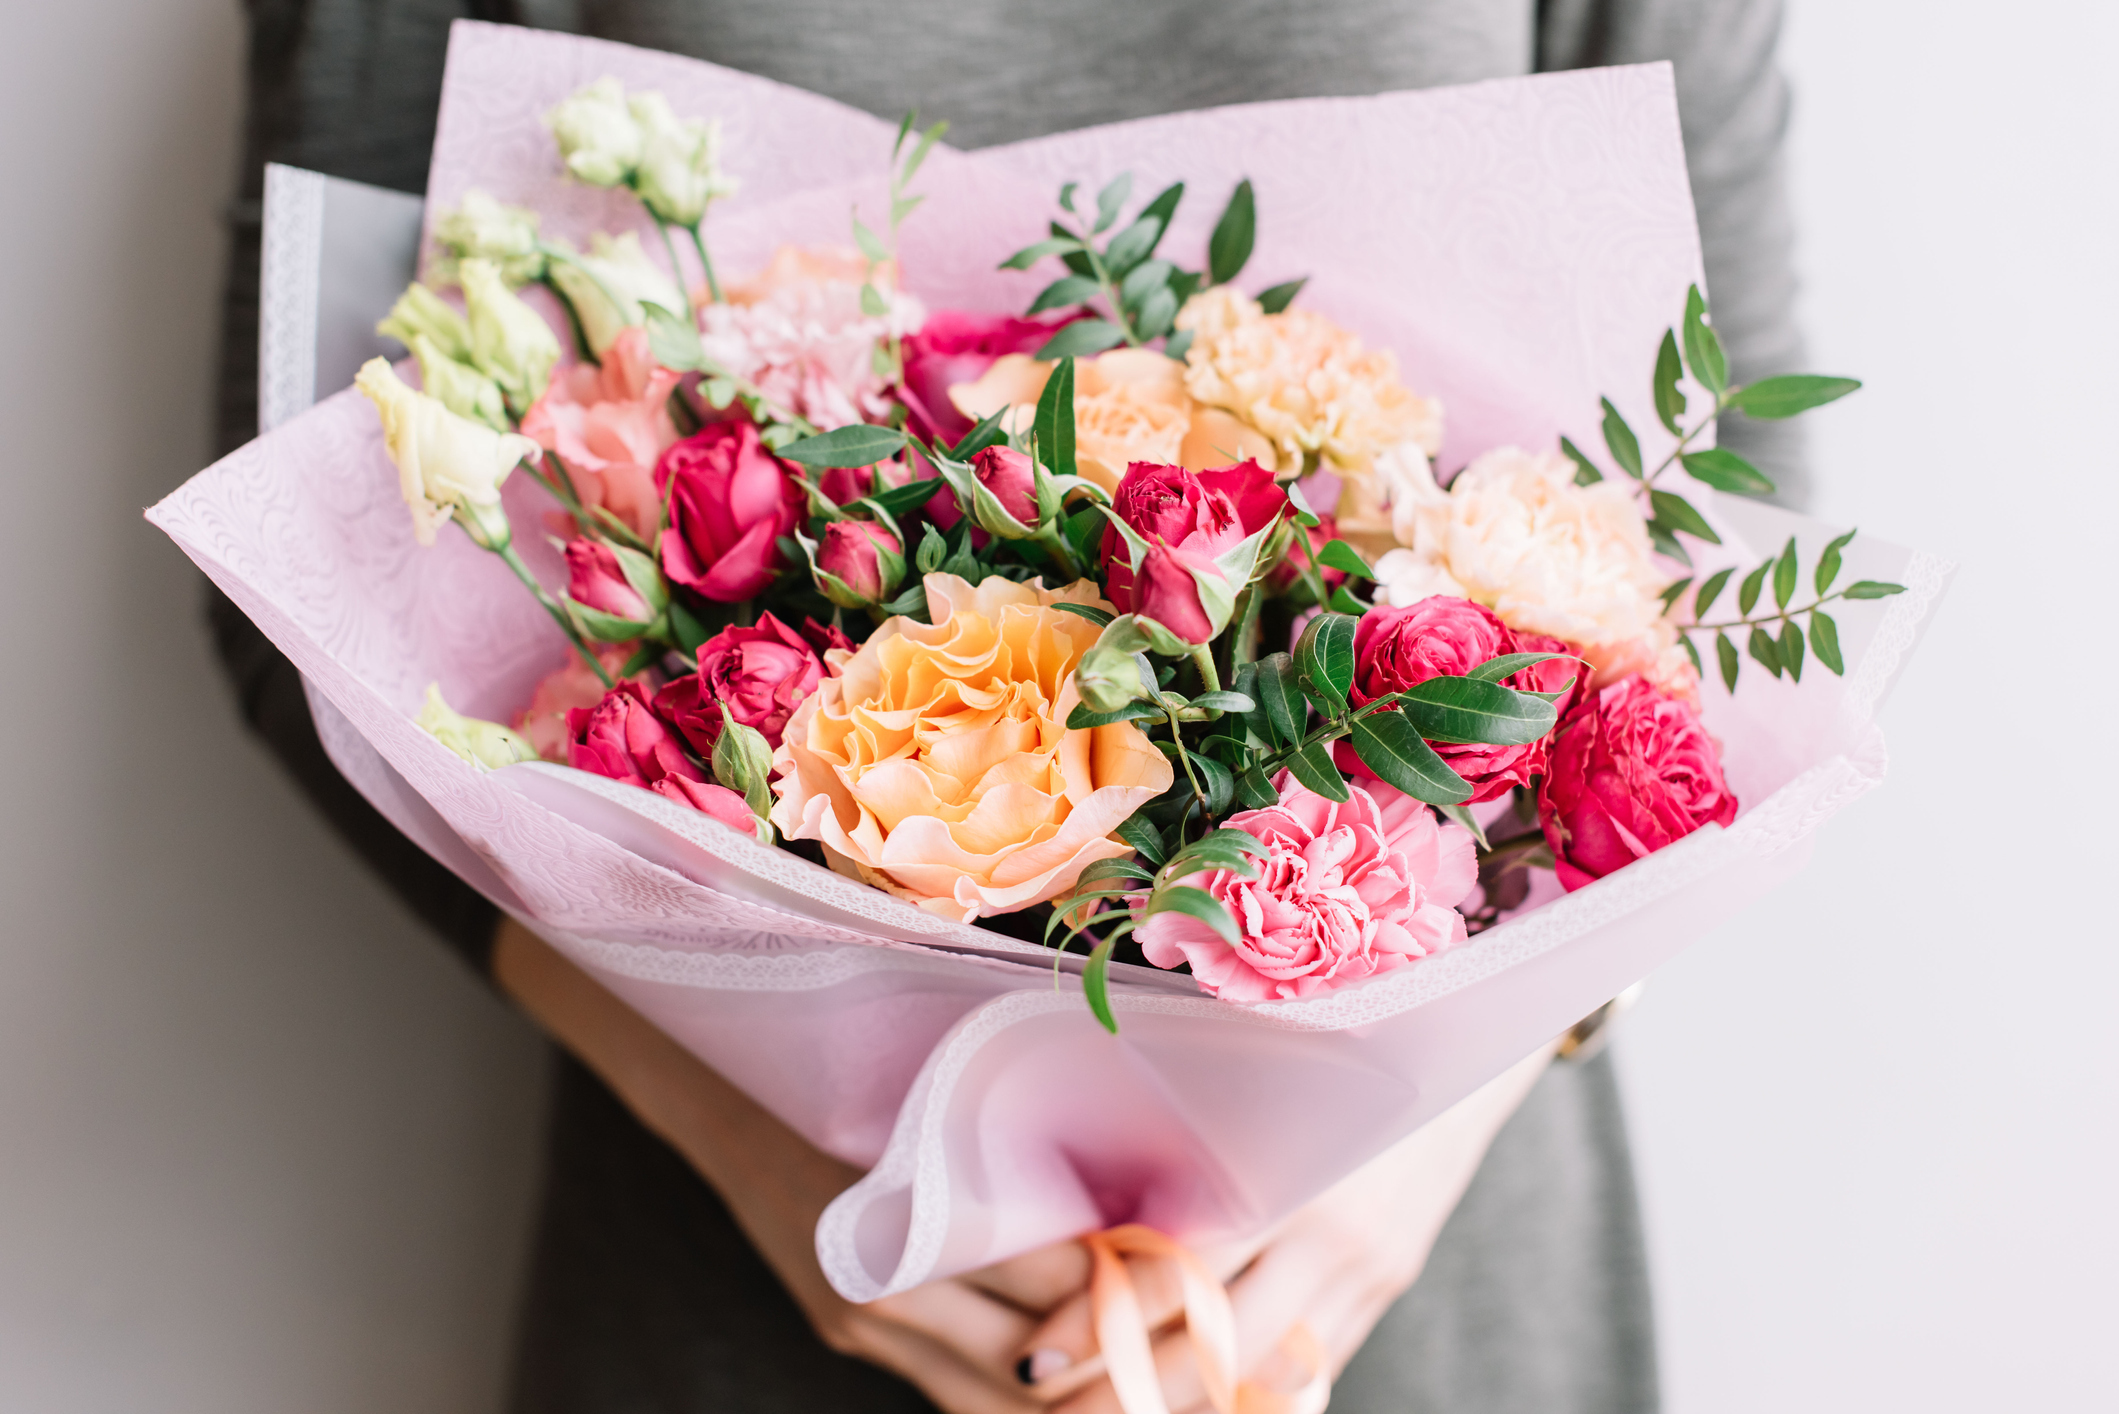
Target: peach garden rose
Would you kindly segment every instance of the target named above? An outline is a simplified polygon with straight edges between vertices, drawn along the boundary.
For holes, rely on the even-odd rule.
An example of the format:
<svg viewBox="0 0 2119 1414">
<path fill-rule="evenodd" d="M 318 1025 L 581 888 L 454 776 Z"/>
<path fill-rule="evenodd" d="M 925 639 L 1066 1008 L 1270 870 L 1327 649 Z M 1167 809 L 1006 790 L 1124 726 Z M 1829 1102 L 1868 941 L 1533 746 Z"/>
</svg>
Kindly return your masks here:
<svg viewBox="0 0 2119 1414">
<path fill-rule="evenodd" d="M 991 576 L 976 586 L 939 572 L 925 578 L 932 626 L 904 617 L 888 618 L 857 651 L 828 654 L 839 670 L 794 712 L 775 758 L 773 822 L 788 839 L 814 839 L 859 876 L 932 912 L 965 921 L 1026 908 L 1067 891 L 1088 863 L 1131 853 L 1111 832 L 1139 807 L 1171 785 L 1173 767 L 1131 722 L 1070 732 L 1063 724 L 1078 700 L 1072 670 L 1100 632 L 1089 620 L 1051 606 L 1068 601 L 1109 609 L 1088 581 L 1055 591 Z"/>
</svg>

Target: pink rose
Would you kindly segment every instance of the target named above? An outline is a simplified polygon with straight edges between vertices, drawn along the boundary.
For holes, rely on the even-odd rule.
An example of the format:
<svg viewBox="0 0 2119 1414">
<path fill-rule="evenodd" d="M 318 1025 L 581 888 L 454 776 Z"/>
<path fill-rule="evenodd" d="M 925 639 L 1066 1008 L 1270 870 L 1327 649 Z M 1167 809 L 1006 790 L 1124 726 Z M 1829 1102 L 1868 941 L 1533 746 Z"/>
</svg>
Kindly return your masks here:
<svg viewBox="0 0 2119 1414">
<path fill-rule="evenodd" d="M 1381 783 L 1352 785 L 1350 801 L 1338 805 L 1305 789 L 1284 772 L 1275 783 L 1281 797 L 1277 805 L 1230 816 L 1223 825 L 1250 833 L 1267 847 L 1256 878 L 1246 882 L 1227 870 L 1210 870 L 1186 880 L 1223 903 L 1236 923 L 1240 940 L 1232 946 L 1205 924 L 1179 912 L 1157 913 L 1135 935 L 1150 963 L 1166 969 L 1185 962 L 1206 991 L 1233 1001 L 1267 1001 L 1315 996 L 1445 950 L 1466 939 L 1464 921 L 1454 908 L 1475 885 L 1478 865 L 1470 832 L 1439 820 L 1427 807 Z"/>
<path fill-rule="evenodd" d="M 1004 511 L 1024 526 L 1036 527 L 1041 521 L 1036 490 L 1035 470 L 1031 460 L 1026 454 L 997 443 L 978 452 L 971 463 L 977 479 L 996 499 Z"/>
<path fill-rule="evenodd" d="M 681 376 L 654 363 L 645 329 L 629 328 L 610 346 L 601 365 L 582 363 L 560 370 L 524 417 L 522 431 L 562 459 L 586 508 L 606 507 L 644 538 L 653 539 L 661 509 L 648 470 L 678 437 L 668 410 L 668 398 Z"/>
<path fill-rule="evenodd" d="M 878 547 L 897 555 L 903 551 L 898 539 L 882 526 L 870 521 L 846 520 L 827 523 L 817 557 L 818 568 L 837 577 L 861 598 L 873 602 L 881 599 L 896 586 L 893 577 L 886 575 Z"/>
<path fill-rule="evenodd" d="M 870 467 L 854 468 L 827 468 L 818 476 L 818 486 L 824 495 L 840 507 L 870 495 L 874 487 L 875 468 Z"/>
<path fill-rule="evenodd" d="M 608 690 L 577 652 L 568 651 L 563 667 L 545 677 L 537 686 L 526 709 L 511 725 L 529 741 L 542 759 L 565 764 L 569 758 L 568 714 L 574 709 L 594 707 Z M 596 654 L 605 671 L 615 677 L 633 652 L 628 645 L 595 645 Z"/>
<path fill-rule="evenodd" d="M 1540 635 L 1516 635 L 1488 608 L 1465 599 L 1435 594 L 1404 607 L 1377 606 L 1360 618 L 1354 638 L 1355 674 L 1348 698 L 1356 707 L 1440 675 L 1461 676 L 1494 657 L 1517 652 L 1573 652 L 1566 645 Z M 1490 800 L 1544 772 L 1550 736 L 1537 742 L 1517 745 L 1431 743 L 1439 756 L 1474 787 L 1473 802 Z M 1572 676 L 1578 679 L 1579 664 L 1565 658 L 1531 666 L 1505 680 L 1505 685 L 1523 691 L 1555 691 Z M 1367 773 L 1349 742 L 1337 743 L 1333 754 L 1343 771 Z M 1564 715 L 1574 696 L 1555 704 Z"/>
<path fill-rule="evenodd" d="M 707 774 L 689 758 L 678 739 L 654 711 L 645 688 L 635 680 L 624 680 L 608 692 L 594 708 L 570 710 L 567 719 L 570 747 L 568 763 L 575 768 L 649 789 L 671 775 L 703 782 Z"/>
<path fill-rule="evenodd" d="M 828 673 L 815 650 L 800 634 L 766 612 L 754 627 L 729 627 L 711 637 L 697 649 L 698 672 L 674 680 L 654 697 L 655 711 L 678 730 L 700 755 L 709 757 L 723 727 L 720 708 L 725 705 L 734 721 L 758 730 L 772 748 L 778 749 L 787 719 Z"/>
<path fill-rule="evenodd" d="M 1188 643 L 1203 644 L 1212 640 L 1216 629 L 1205 607 L 1195 572 L 1223 578 L 1210 556 L 1186 546 L 1171 547 L 1158 541 L 1150 543 L 1137 577 L 1130 576 L 1131 612 L 1155 621 Z"/>
<path fill-rule="evenodd" d="M 654 788 L 658 794 L 710 816 L 754 838 L 758 837 L 758 820 L 742 795 L 719 784 L 696 781 L 682 776 L 670 776 L 657 783 Z"/>
<path fill-rule="evenodd" d="M 925 441 L 953 445 L 966 436 L 975 424 L 950 401 L 949 388 L 976 381 L 1003 354 L 1034 354 L 1060 326 L 1012 316 L 992 316 L 952 310 L 933 311 L 919 331 L 903 340 L 903 371 L 898 394 L 911 413 L 910 429 Z"/>
<path fill-rule="evenodd" d="M 776 539 L 791 533 L 806 511 L 806 495 L 761 443 L 756 428 L 746 420 L 713 423 L 667 449 L 655 467 L 655 486 L 670 497 L 670 523 L 660 542 L 663 569 L 671 580 L 717 602 L 736 602 L 753 597 L 769 585 L 782 562 Z"/>
<path fill-rule="evenodd" d="M 655 618 L 654 611 L 626 578 L 614 551 L 606 545 L 584 538 L 576 538 L 566 545 L 564 555 L 569 575 L 568 597 L 578 604 L 634 623 L 647 623 Z"/>
<path fill-rule="evenodd" d="M 1710 822 L 1725 826 L 1735 818 L 1739 803 L 1723 779 L 1719 747 L 1688 702 L 1661 692 L 1641 677 L 1633 677 L 1605 688 L 1586 699 L 1565 718 L 1553 736 L 1549 763 L 1538 794 L 1540 819 L 1563 886 L 1571 891 L 1668 845 Z"/>
<path fill-rule="evenodd" d="M 1253 504 L 1254 513 L 1265 500 L 1245 484 L 1244 467 L 1216 473 L 1197 473 L 1178 466 L 1135 463 L 1128 468 L 1113 497 L 1112 509 L 1119 519 L 1152 545 L 1159 542 L 1188 553 L 1188 558 L 1210 561 L 1242 540 L 1249 531 L 1237 501 L 1223 488 L 1232 488 Z M 1135 612 L 1134 581 L 1126 541 L 1115 526 L 1106 526 L 1101 548 L 1107 596 L 1121 613 Z"/>
</svg>

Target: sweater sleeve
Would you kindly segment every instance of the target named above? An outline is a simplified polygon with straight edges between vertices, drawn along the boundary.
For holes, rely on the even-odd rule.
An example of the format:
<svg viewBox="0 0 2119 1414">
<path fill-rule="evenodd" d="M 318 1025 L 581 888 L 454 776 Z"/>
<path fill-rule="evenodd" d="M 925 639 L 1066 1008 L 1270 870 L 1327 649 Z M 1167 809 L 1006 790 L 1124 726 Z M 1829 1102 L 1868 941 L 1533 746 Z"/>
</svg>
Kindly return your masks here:
<svg viewBox="0 0 2119 1414">
<path fill-rule="evenodd" d="M 422 188 L 431 148 L 449 22 L 458 17 L 501 18 L 474 0 L 247 0 L 250 35 L 248 106 L 240 196 L 233 208 L 221 346 L 217 442 L 225 454 L 257 433 L 257 344 L 263 166 L 272 160 L 411 192 Z M 245 719 L 334 828 L 424 922 L 483 975 L 487 969 L 498 912 L 488 901 L 405 837 L 340 775 L 319 741 L 298 671 L 233 603 L 207 583 L 205 607 L 217 653 Z"/>
<path fill-rule="evenodd" d="M 1777 60 L 1782 0 L 1541 0 L 1536 65 L 1547 70 L 1666 60 L 1672 61 L 1714 321 L 1729 354 L 1733 378 L 1742 381 L 1798 370 L 1805 353 L 1794 315 L 1793 231 L 1785 169 L 1790 96 Z M 1718 428 L 1721 443 L 1753 461 L 1779 484 L 1778 502 L 1800 507 L 1808 498 L 1809 476 L 1799 424 L 1730 416 Z"/>
</svg>

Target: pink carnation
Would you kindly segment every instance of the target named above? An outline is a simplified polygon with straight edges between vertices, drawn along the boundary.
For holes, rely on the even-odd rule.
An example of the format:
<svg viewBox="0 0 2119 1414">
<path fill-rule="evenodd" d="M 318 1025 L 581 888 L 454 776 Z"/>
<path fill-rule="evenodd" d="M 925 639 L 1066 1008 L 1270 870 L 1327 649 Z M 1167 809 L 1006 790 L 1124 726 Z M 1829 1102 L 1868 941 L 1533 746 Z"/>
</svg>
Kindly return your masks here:
<svg viewBox="0 0 2119 1414">
<path fill-rule="evenodd" d="M 611 344 L 601 365 L 582 363 L 560 370 L 523 419 L 522 430 L 542 446 L 557 453 L 569 471 L 585 507 L 609 509 L 645 539 L 651 540 L 659 527 L 660 509 L 650 471 L 664 450 L 678 439 L 667 401 L 681 376 L 654 363 L 645 329 L 628 328 Z"/>
<path fill-rule="evenodd" d="M 1440 821 L 1426 806 L 1380 782 L 1351 785 L 1351 800 L 1336 805 L 1281 774 L 1277 805 L 1230 816 L 1223 824 L 1257 837 L 1268 849 L 1255 879 L 1246 881 L 1226 870 L 1207 871 L 1186 881 L 1222 902 L 1236 922 L 1240 940 L 1232 946 L 1205 924 L 1180 912 L 1157 913 L 1135 935 L 1150 963 L 1167 969 L 1186 962 L 1205 991 L 1230 1000 L 1249 1002 L 1314 997 L 1445 950 L 1465 940 L 1465 924 L 1455 908 L 1474 888 L 1477 868 L 1473 839 L 1462 827 Z"/>
</svg>

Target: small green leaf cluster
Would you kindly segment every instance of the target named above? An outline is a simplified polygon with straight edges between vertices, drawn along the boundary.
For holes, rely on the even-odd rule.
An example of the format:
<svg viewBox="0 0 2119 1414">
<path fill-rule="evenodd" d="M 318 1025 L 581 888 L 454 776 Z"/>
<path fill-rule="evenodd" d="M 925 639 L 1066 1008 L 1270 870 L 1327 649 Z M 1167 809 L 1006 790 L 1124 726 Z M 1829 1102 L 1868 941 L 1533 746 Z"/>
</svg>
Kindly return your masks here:
<svg viewBox="0 0 2119 1414">
<path fill-rule="evenodd" d="M 857 208 L 850 218 L 854 239 L 868 266 L 859 296 L 862 312 L 873 319 L 889 315 L 891 304 L 875 283 L 876 268 L 895 259 L 900 226 L 924 202 L 924 197 L 910 193 L 911 182 L 949 125 L 946 121 L 933 124 L 915 136 L 916 109 L 904 114 L 892 150 L 892 168 L 885 233 L 879 234 L 861 219 Z M 871 356 L 874 373 L 893 382 L 902 374 L 902 342 L 894 335 L 876 344 Z"/>
<path fill-rule="evenodd" d="M 1857 580 L 1834 592 L 1843 561 L 1843 552 L 1857 533 L 1851 529 L 1827 543 L 1812 572 L 1813 603 L 1793 605 L 1801 577 L 1798 541 L 1792 535 L 1781 553 L 1756 566 L 1739 583 L 1736 595 L 1738 618 L 1722 622 L 1704 622 L 1735 573 L 1734 566 L 1718 570 L 1699 583 L 1693 598 L 1693 623 L 1681 627 L 1681 641 L 1696 670 L 1706 672 L 1692 634 L 1712 632 L 1717 667 L 1727 690 L 1734 692 L 1742 661 L 1731 633 L 1748 630 L 1746 652 L 1778 679 L 1783 673 L 1800 682 L 1807 652 L 1836 676 L 1845 672 L 1837 622 L 1823 607 L 1832 601 L 1881 599 L 1904 592 L 1904 586 L 1886 581 Z M 1694 582 L 1689 576 L 1674 583 L 1664 593 L 1665 613 L 1673 609 Z M 1754 616 L 1754 610 L 1770 586 L 1773 608 Z M 1807 632 L 1796 620 L 1807 620 Z"/>
<path fill-rule="evenodd" d="M 1206 270 L 1187 270 L 1156 253 L 1186 190 L 1182 182 L 1170 185 L 1145 204 L 1129 222 L 1118 224 L 1132 189 L 1131 173 L 1123 173 L 1097 193 L 1094 212 L 1076 211 L 1076 183 L 1063 186 L 1058 203 L 1076 224 L 1052 221 L 1048 238 L 1017 251 L 1001 264 L 1003 269 L 1028 269 L 1039 260 L 1057 256 L 1068 272 L 1040 291 L 1026 312 L 1033 316 L 1053 310 L 1082 310 L 1086 316 L 1061 327 L 1035 356 L 1042 360 L 1091 355 L 1122 345 L 1140 347 L 1162 338 L 1169 356 L 1182 359 L 1190 342 L 1189 332 L 1175 332 L 1175 318 L 1187 299 L 1207 285 L 1231 282 L 1249 261 L 1256 237 L 1256 201 L 1248 179 L 1238 183 L 1210 238 Z M 1305 283 L 1299 279 L 1265 292 L 1260 299 L 1272 313 L 1284 309 Z"/>
<path fill-rule="evenodd" d="M 1681 465 L 1694 479 L 1719 490 L 1748 495 L 1770 495 L 1776 488 L 1770 478 L 1735 453 L 1719 448 L 1692 448 L 1728 410 L 1763 419 L 1784 419 L 1837 400 L 1862 386 L 1854 379 L 1808 375 L 1775 376 L 1747 385 L 1730 385 L 1725 351 L 1711 323 L 1703 296 L 1696 285 L 1689 288 L 1680 326 L 1663 334 L 1651 381 L 1652 403 L 1659 422 L 1679 442 L 1655 468 L 1646 467 L 1638 436 L 1609 398 L 1602 399 L 1602 435 L 1611 461 L 1636 484 L 1646 502 L 1650 537 L 1659 552 L 1689 567 L 1692 559 L 1678 535 L 1717 545 L 1721 537 L 1683 494 L 1656 486 L 1658 480 L 1672 465 Z M 1606 479 L 1601 467 L 1568 437 L 1561 438 L 1561 450 L 1576 464 L 1576 484 L 1589 485 Z M 1679 383 L 1687 374 L 1708 399 L 1701 417 L 1689 427 L 1682 423 L 1691 402 Z"/>
</svg>

